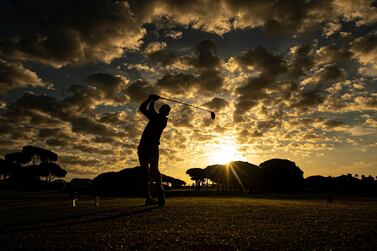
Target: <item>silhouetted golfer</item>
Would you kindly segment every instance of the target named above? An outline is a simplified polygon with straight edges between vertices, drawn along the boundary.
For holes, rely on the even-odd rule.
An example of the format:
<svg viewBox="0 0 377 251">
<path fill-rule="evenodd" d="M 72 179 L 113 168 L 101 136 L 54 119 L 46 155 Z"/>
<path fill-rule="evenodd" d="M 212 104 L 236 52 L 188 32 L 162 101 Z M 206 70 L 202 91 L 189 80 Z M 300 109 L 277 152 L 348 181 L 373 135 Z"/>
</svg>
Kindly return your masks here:
<svg viewBox="0 0 377 251">
<path fill-rule="evenodd" d="M 157 95 L 150 95 L 140 106 L 139 111 L 143 113 L 147 117 L 149 121 L 143 132 L 138 148 L 138 155 L 144 178 L 146 192 L 145 194 L 146 198 L 145 205 L 150 205 L 157 204 L 162 207 L 165 203 L 165 196 L 162 184 L 162 178 L 158 168 L 159 158 L 159 150 L 160 138 L 163 131 L 167 124 L 168 119 L 167 117 L 170 111 L 170 106 L 165 104 L 161 106 L 158 113 L 155 111 L 154 104 L 160 97 Z M 150 191 L 151 180 L 156 183 L 158 197 L 158 201 L 152 198 Z"/>
</svg>

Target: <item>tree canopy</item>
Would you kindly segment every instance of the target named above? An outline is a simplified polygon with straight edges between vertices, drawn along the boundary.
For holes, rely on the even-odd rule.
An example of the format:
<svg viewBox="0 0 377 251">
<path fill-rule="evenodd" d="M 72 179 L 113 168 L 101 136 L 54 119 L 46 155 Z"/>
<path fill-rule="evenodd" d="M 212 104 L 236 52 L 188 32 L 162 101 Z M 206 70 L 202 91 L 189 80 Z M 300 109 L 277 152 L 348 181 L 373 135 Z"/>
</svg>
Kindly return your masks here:
<svg viewBox="0 0 377 251">
<path fill-rule="evenodd" d="M 199 168 L 194 168 L 188 169 L 186 173 L 196 182 L 196 187 L 201 187 L 206 179 L 207 179 L 219 186 L 222 191 L 268 191 L 275 192 L 300 190 L 302 187 L 304 178 L 302 170 L 291 161 L 282 159 L 273 159 L 263 163 L 259 166 L 243 161 L 237 161 L 224 165 L 210 165 L 203 169 Z"/>
<path fill-rule="evenodd" d="M 29 179 L 39 179 L 43 177 L 48 181 L 52 181 L 55 177 L 61 178 L 66 176 L 67 171 L 54 162 L 58 160 L 58 155 L 54 152 L 37 146 L 27 145 L 22 148 L 22 151 L 12 153 L 5 155 L 5 160 L 0 160 L 0 175 L 2 175 L 4 180 L 10 178 L 11 180 L 18 181 L 22 182 Z"/>
</svg>

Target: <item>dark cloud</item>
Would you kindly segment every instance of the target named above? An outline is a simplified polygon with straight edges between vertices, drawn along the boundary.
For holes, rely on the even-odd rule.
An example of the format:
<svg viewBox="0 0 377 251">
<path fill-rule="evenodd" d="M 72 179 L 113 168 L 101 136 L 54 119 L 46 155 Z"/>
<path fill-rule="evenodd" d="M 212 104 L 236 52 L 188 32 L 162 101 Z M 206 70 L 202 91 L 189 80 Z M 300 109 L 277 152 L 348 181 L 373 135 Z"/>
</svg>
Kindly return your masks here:
<svg viewBox="0 0 377 251">
<path fill-rule="evenodd" d="M 93 147 L 86 144 L 81 144 L 79 145 L 75 145 L 74 144 L 73 149 L 78 150 L 82 152 L 88 153 L 94 155 L 92 154 L 107 155 L 113 155 L 114 153 L 112 149 L 108 149 L 98 148 L 102 146 L 97 147 Z"/>
<path fill-rule="evenodd" d="M 224 99 L 216 97 L 212 99 L 212 100 L 205 103 L 204 102 L 204 106 L 208 107 L 210 109 L 215 111 L 219 111 L 219 110 L 223 109 L 229 105 L 229 102 Z"/>
<path fill-rule="evenodd" d="M 114 99 L 118 98 L 117 96 L 122 89 L 126 86 L 126 80 L 124 77 L 111 75 L 112 74 L 102 73 L 96 73 L 88 76 L 85 80 L 86 83 L 87 81 L 88 86 L 95 88 L 94 92 L 103 100 L 110 99 Z"/>
<path fill-rule="evenodd" d="M 351 50 L 353 54 L 354 58 L 356 58 L 364 68 L 362 68 L 360 72 L 365 74 L 368 75 L 377 76 L 377 32 L 374 32 L 358 38 L 353 41 L 351 45 Z"/>
<path fill-rule="evenodd" d="M 327 120 L 323 123 L 327 128 L 334 128 L 343 126 L 346 124 L 343 122 L 338 120 L 334 120 L 331 119 Z"/>
<path fill-rule="evenodd" d="M 101 161 L 97 159 L 92 157 L 88 158 L 84 157 L 80 155 L 67 154 L 63 154 L 59 156 L 59 162 L 71 165 L 90 166 L 98 165 L 98 164 L 102 163 Z"/>
<path fill-rule="evenodd" d="M 268 120 L 264 121 L 257 121 L 256 126 L 259 131 L 266 131 L 277 126 L 281 124 L 281 122 L 280 121 L 272 120 Z"/>
<path fill-rule="evenodd" d="M 263 46 L 259 46 L 243 53 L 235 58 L 236 60 L 241 67 L 245 67 L 252 66 L 255 70 L 260 72 L 264 75 L 269 78 L 273 78 L 279 74 L 285 72 L 287 68 L 286 64 L 281 55 L 276 55 L 270 54 Z"/>
<path fill-rule="evenodd" d="M 117 144 L 118 142 L 118 140 L 116 138 L 103 136 L 96 136 L 91 140 L 95 143 L 99 143 L 112 144 Z"/>
<path fill-rule="evenodd" d="M 73 167 L 71 166 L 66 169 L 68 169 L 68 173 L 75 176 L 77 175 L 85 177 L 91 176 L 94 177 L 100 173 L 100 170 L 97 168 L 93 169 L 91 165 L 87 165 L 88 168 L 83 168 L 82 166 L 78 167 L 73 166 Z"/>
<path fill-rule="evenodd" d="M 262 99 L 268 97 L 266 91 L 273 87 L 278 76 L 287 71 L 287 65 L 282 56 L 272 55 L 264 48 L 260 46 L 249 51 L 243 53 L 235 59 L 242 68 L 251 67 L 260 73 L 259 76 L 249 78 L 248 82 L 244 85 L 237 88 L 236 91 L 239 95 L 236 107 L 235 116 L 241 115 L 257 104 Z"/>
<path fill-rule="evenodd" d="M 41 128 L 38 130 L 37 137 L 43 141 L 44 139 L 47 146 L 54 146 L 67 147 L 73 144 L 76 140 L 76 139 L 72 133 L 64 130 L 63 128 L 56 127 L 54 128 Z"/>
<path fill-rule="evenodd" d="M 156 88 L 145 81 L 139 79 L 131 83 L 129 83 L 123 92 L 126 95 L 131 99 L 131 102 L 141 102 L 145 100 L 149 95 L 153 93 L 157 93 L 157 89 Z"/>
<path fill-rule="evenodd" d="M 338 20 L 342 18 L 348 21 L 355 20 L 360 24 L 369 24 L 376 21 L 375 8 L 367 2 L 353 6 L 350 1 L 303 1 L 299 0 L 287 1 L 282 0 L 234 1 L 228 0 L 203 2 L 198 0 L 183 1 L 171 0 L 146 1 L 141 0 L 119 1 L 102 0 L 66 1 L 53 0 L 46 2 L 39 0 L 29 2 L 11 1 L 0 2 L 0 27 L 2 31 L 0 46 L 1 53 L 6 59 L 21 61 L 32 61 L 59 67 L 69 64 L 76 64 L 99 61 L 108 62 L 123 55 L 125 50 L 138 48 L 145 32 L 142 26 L 147 23 L 155 23 L 162 19 L 169 20 L 169 24 L 181 25 L 216 33 L 223 34 L 234 29 L 245 29 L 262 27 L 265 31 L 274 33 L 289 34 L 306 31 L 319 26 L 324 23 Z"/>
<path fill-rule="evenodd" d="M 23 96 L 14 103 L 9 105 L 9 110 L 21 111 L 36 110 L 50 114 L 55 112 L 59 104 L 57 98 L 42 94 L 40 95 L 30 92 L 26 92 Z"/>
<path fill-rule="evenodd" d="M 23 88 L 29 86 L 34 87 L 38 87 L 51 88 L 50 84 L 46 83 L 39 78 L 36 73 L 28 69 L 24 68 L 21 64 L 11 63 L 5 61 L 0 59 L 0 96 L 8 94 L 11 90 Z"/>
<path fill-rule="evenodd" d="M 94 135 L 107 136 L 115 136 L 116 134 L 113 129 L 109 127 L 102 123 L 97 122 L 93 119 L 88 117 L 76 117 L 78 118 L 74 118 L 71 120 L 72 132 L 90 134 Z"/>
<path fill-rule="evenodd" d="M 0 27 L 1 32 L 0 52 L 6 59 L 22 61 L 32 61 L 59 67 L 69 64 L 76 64 L 99 61 L 109 62 L 114 58 L 119 57 L 124 53 L 124 49 L 133 49 L 139 47 L 139 40 L 143 37 L 144 31 L 135 21 L 126 1 L 92 0 L 76 1 L 72 0 L 62 1 L 57 0 L 45 1 L 37 0 L 35 1 L 0 1 Z"/>
<path fill-rule="evenodd" d="M 332 44 L 327 45 L 320 48 L 316 51 L 316 63 L 321 64 L 330 64 L 337 63 L 349 60 L 351 56 L 351 52 L 346 48 L 342 47 L 336 43 L 332 43 Z"/>
<path fill-rule="evenodd" d="M 91 75 L 87 80 L 89 85 L 84 87 L 73 86 L 71 90 L 73 95 L 62 100 L 46 95 L 40 95 L 29 92 L 25 94 L 13 104 L 9 104 L 6 111 L 1 116 L 8 125 L 8 130 L 13 131 L 20 131 L 14 128 L 16 125 L 12 126 L 12 122 L 18 121 L 18 125 L 27 125 L 31 128 L 38 129 L 38 137 L 46 141 L 46 144 L 56 146 L 60 145 L 63 146 L 67 145 L 68 141 L 75 142 L 71 132 L 75 133 L 101 136 L 106 137 L 121 137 L 125 136 L 122 131 L 118 131 L 115 127 L 121 128 L 124 121 L 122 118 L 123 113 L 119 112 L 113 114 L 105 113 L 99 116 L 95 115 L 94 109 L 96 105 L 104 103 L 109 100 L 121 90 L 122 81 L 103 74 L 98 75 Z M 68 125 L 71 127 L 72 132 L 61 129 Z M 116 121 L 118 123 L 112 124 Z"/>
<path fill-rule="evenodd" d="M 174 126 L 179 127 L 185 127 L 192 128 L 193 126 L 193 119 L 192 119 L 194 116 L 193 112 L 191 108 L 188 108 L 182 107 L 180 110 L 175 112 L 172 121 Z"/>
<path fill-rule="evenodd" d="M 123 111 L 118 111 L 114 112 L 105 112 L 98 114 L 97 114 L 96 118 L 98 122 L 109 124 L 110 124 L 113 126 L 123 126 L 126 121 L 127 117 L 126 113 Z"/>
<path fill-rule="evenodd" d="M 266 0 L 250 1 L 244 0 L 234 1 L 230 0 L 214 1 L 208 1 L 192 0 L 188 1 L 176 0 L 143 1 L 139 0 L 131 0 L 130 5 L 135 14 L 136 18 L 141 22 L 145 22 L 152 21 L 155 16 L 161 17 L 168 16 L 176 23 L 184 25 L 190 25 L 195 28 L 204 30 L 208 32 L 223 34 L 235 28 L 242 29 L 261 27 L 268 32 L 276 34 L 290 34 L 301 31 L 305 31 L 314 27 L 325 20 L 333 19 L 336 11 L 332 1 L 305 1 L 295 0 L 291 1 L 277 0 Z M 343 15 L 341 13 L 336 15 Z"/>
<path fill-rule="evenodd" d="M 186 74 L 182 73 L 174 74 L 167 73 L 167 74 L 162 77 L 162 78 L 158 80 L 157 84 L 158 86 L 167 90 L 172 93 L 177 94 L 184 93 L 188 91 L 192 90 L 193 87 L 197 86 L 197 80 L 194 76 L 190 74 Z"/>
<path fill-rule="evenodd" d="M 290 73 L 291 73 L 293 77 L 299 77 L 307 75 L 309 70 L 311 69 L 314 64 L 313 52 L 312 47 L 310 44 L 304 44 L 292 48 L 291 50 L 292 60 L 291 58 L 291 63 L 289 67 Z"/>
<path fill-rule="evenodd" d="M 173 39 L 179 39 L 181 38 L 183 33 L 180 31 L 172 30 L 168 32 L 165 34 L 165 38 L 166 37 Z"/>
<path fill-rule="evenodd" d="M 64 105 L 68 106 L 70 109 L 85 110 L 93 109 L 96 106 L 102 104 L 120 104 L 126 101 L 127 97 L 122 94 L 122 92 L 126 87 L 128 80 L 121 76 L 115 76 L 110 74 L 104 73 L 96 73 L 88 76 L 84 81 L 86 84 L 85 86 L 75 85 L 71 86 L 68 90 L 74 95 L 68 97 L 63 101 Z"/>
<path fill-rule="evenodd" d="M 303 91 L 298 94 L 298 97 L 296 97 L 292 104 L 293 107 L 299 107 L 297 108 L 307 109 L 311 107 L 316 107 L 324 102 L 326 98 L 326 94 L 322 89 L 316 88 L 317 89 L 305 90 Z"/>
<path fill-rule="evenodd" d="M 197 86 L 200 91 L 204 91 L 204 93 L 212 93 L 220 90 L 224 83 L 224 80 L 222 76 L 221 77 L 221 72 L 217 70 L 206 70 L 201 72 L 197 79 Z"/>
<path fill-rule="evenodd" d="M 373 55 L 377 47 L 377 33 L 371 33 L 364 36 L 358 38 L 353 41 L 352 45 L 352 49 L 354 52 L 355 53 L 359 53 L 363 55 L 369 55 L 373 53 Z"/>
<path fill-rule="evenodd" d="M 59 127 L 54 127 L 56 128 L 42 128 L 38 129 L 37 137 L 42 138 L 49 138 L 51 137 L 61 139 L 68 140 L 72 141 L 74 139 L 74 135 L 71 133 Z"/>
<path fill-rule="evenodd" d="M 221 61 L 217 54 L 217 48 L 215 44 L 212 40 L 203 40 L 194 46 L 192 51 L 187 55 L 183 55 L 178 58 L 176 62 L 180 61 L 190 69 L 190 73 L 184 71 L 173 70 L 175 71 L 169 71 L 161 78 L 157 82 L 157 86 L 172 93 L 177 94 L 188 93 L 194 90 L 209 93 L 220 89 L 223 85 L 224 80 L 220 70 L 221 66 Z"/>
<path fill-rule="evenodd" d="M 344 69 L 340 68 L 338 65 L 334 64 L 329 64 L 331 65 L 326 65 L 318 71 L 315 74 L 315 78 L 317 83 L 324 84 L 330 84 L 332 83 L 341 81 L 346 79 L 346 75 L 347 75 Z"/>
<path fill-rule="evenodd" d="M 64 138 L 49 138 L 45 141 L 46 145 L 51 146 L 57 147 L 58 146 L 62 147 L 66 147 L 72 144 L 72 139 Z"/>
<path fill-rule="evenodd" d="M 175 51 L 167 50 L 160 50 L 147 54 L 146 56 L 149 61 L 155 65 L 160 65 L 163 67 L 169 66 L 174 64 L 179 61 L 179 58 Z"/>
<path fill-rule="evenodd" d="M 166 43 L 164 42 L 152 42 L 147 45 L 144 50 L 144 54 L 147 60 L 153 64 L 154 66 L 158 65 L 159 66 L 164 67 L 172 65 L 180 60 L 178 55 L 176 51 L 169 48 L 168 48 Z"/>
<path fill-rule="evenodd" d="M 203 70 L 204 71 L 208 70 L 212 70 L 220 66 L 220 59 L 217 55 L 217 48 L 215 43 L 211 40 L 204 40 L 195 45 L 194 48 L 194 53 L 193 57 L 189 59 L 189 63 L 193 66 L 199 70 Z"/>
<path fill-rule="evenodd" d="M 150 54 L 161 51 L 164 51 L 167 45 L 165 42 L 153 42 L 149 43 L 144 49 L 144 51 L 146 54 Z"/>
</svg>

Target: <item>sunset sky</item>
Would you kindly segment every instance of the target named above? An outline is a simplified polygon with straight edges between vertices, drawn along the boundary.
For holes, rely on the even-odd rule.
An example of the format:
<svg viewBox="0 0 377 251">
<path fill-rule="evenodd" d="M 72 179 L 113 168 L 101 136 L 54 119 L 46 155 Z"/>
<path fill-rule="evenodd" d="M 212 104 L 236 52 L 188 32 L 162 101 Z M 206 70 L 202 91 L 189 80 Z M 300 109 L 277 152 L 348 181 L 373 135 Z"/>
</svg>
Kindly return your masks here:
<svg viewBox="0 0 377 251">
<path fill-rule="evenodd" d="M 317 1 L 247 0 L 151 0 L 119 1 L 91 0 L 36 0 L 24 1 L 0 0 L 0 156 L 20 149 L 28 143 L 58 152 L 60 165 L 68 171 L 67 180 L 77 177 L 94 177 L 100 173 L 138 165 L 136 150 L 143 129 L 147 121 L 137 110 L 141 102 L 152 93 L 193 104 L 215 111 L 217 116 L 213 121 L 209 113 L 192 109 L 173 103 L 168 125 L 161 138 L 160 155 L 160 168 L 163 173 L 189 182 L 186 169 L 235 160 L 242 160 L 257 164 L 272 158 L 282 158 L 294 161 L 304 172 L 304 176 L 353 174 L 377 176 L 377 2 L 368 0 L 321 0 Z M 157 101 L 157 108 L 164 102 Z"/>
</svg>

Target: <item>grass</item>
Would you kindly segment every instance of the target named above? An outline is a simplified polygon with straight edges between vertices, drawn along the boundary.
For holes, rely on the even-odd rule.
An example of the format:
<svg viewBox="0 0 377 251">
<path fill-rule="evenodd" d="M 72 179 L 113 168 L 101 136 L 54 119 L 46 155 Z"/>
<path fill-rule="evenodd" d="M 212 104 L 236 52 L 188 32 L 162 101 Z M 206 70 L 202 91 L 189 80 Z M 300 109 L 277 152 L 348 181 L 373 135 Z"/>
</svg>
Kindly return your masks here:
<svg viewBox="0 0 377 251">
<path fill-rule="evenodd" d="M 96 207 L 92 198 L 80 199 L 76 208 L 72 207 L 72 201 L 61 195 L 50 194 L 31 197 L 27 194 L 20 197 L 0 194 L 0 235 L 1 249 L 6 250 L 22 249 L 29 250 L 49 249 L 62 250 L 150 249 L 188 250 L 261 250 L 272 249 L 291 250 L 338 249 L 377 250 L 377 203 L 373 200 L 350 201 L 344 200 L 331 203 L 318 199 L 306 199 L 274 198 L 270 196 L 266 198 L 213 196 L 209 197 L 169 197 L 164 209 L 144 206 L 141 198 L 101 198 L 100 206 Z"/>
</svg>

